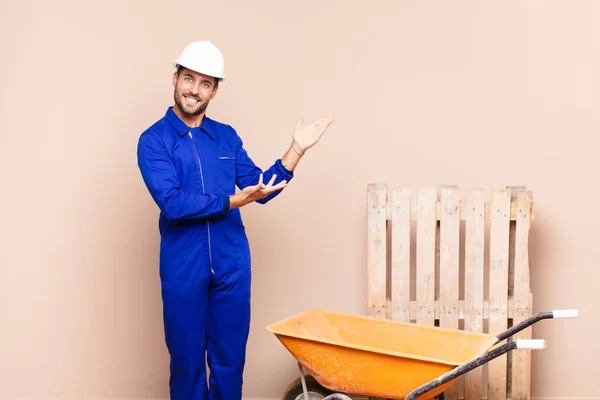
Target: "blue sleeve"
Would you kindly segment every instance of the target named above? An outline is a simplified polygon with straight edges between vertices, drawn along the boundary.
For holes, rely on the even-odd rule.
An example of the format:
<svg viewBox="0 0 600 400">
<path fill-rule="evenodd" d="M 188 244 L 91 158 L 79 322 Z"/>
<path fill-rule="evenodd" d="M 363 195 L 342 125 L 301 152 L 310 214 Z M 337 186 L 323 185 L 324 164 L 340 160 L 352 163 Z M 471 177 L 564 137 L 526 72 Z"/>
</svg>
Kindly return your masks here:
<svg viewBox="0 0 600 400">
<path fill-rule="evenodd" d="M 162 140 L 154 135 L 146 133 L 140 136 L 137 149 L 138 165 L 145 184 L 162 213 L 169 220 L 179 220 L 205 218 L 220 215 L 227 211 L 230 206 L 229 196 L 225 195 L 198 194 L 185 192 L 180 189 L 180 185 L 174 163 Z"/>
<path fill-rule="evenodd" d="M 262 171 L 252 160 L 243 146 L 243 142 L 238 135 L 237 140 L 238 143 L 236 153 L 236 184 L 238 188 L 242 189 L 249 186 L 258 184 L 259 174 L 263 173 L 263 183 L 267 184 L 275 173 L 277 175 L 273 185 L 285 180 L 289 183 L 293 177 L 293 171 L 288 171 L 282 164 L 281 159 L 277 159 L 273 165 L 266 170 Z M 257 201 L 257 203 L 264 204 L 271 200 L 281 193 L 281 189 L 265 198 Z"/>
</svg>

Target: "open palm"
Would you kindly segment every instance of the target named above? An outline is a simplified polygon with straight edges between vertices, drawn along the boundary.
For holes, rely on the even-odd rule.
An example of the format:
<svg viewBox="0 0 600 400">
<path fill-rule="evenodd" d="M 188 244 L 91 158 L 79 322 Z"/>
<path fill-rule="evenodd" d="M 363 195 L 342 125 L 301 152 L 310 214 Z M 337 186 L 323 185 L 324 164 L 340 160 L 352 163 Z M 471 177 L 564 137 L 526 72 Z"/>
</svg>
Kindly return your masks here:
<svg viewBox="0 0 600 400">
<path fill-rule="evenodd" d="M 335 117 L 333 114 L 322 118 L 307 126 L 303 126 L 302 118 L 298 118 L 293 135 L 293 141 L 295 145 L 302 153 L 316 144 L 330 124 L 334 121 Z"/>
</svg>

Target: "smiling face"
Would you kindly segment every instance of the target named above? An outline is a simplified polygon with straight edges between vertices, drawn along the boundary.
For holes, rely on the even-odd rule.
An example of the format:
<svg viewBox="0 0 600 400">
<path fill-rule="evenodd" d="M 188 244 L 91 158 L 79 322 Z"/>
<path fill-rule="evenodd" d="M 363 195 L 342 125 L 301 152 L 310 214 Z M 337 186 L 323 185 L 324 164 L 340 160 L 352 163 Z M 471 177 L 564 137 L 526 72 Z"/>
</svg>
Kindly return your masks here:
<svg viewBox="0 0 600 400">
<path fill-rule="evenodd" d="M 218 83 L 215 78 L 195 72 L 185 68 L 182 68 L 174 73 L 173 80 L 175 105 L 178 110 L 181 117 L 185 119 L 194 120 L 196 116 L 201 119 L 210 101 L 216 96 L 218 89 Z"/>
</svg>

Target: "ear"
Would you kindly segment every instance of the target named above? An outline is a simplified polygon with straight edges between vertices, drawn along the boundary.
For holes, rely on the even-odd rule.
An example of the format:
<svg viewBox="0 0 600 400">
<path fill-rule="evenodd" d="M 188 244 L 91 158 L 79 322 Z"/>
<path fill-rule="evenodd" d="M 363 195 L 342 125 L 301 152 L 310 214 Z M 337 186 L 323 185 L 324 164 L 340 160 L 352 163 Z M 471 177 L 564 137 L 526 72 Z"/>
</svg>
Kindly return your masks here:
<svg viewBox="0 0 600 400">
<path fill-rule="evenodd" d="M 220 85 L 218 83 L 217 85 L 213 86 L 213 91 L 211 95 L 211 100 L 215 98 L 216 96 Z"/>
<path fill-rule="evenodd" d="M 176 70 L 173 74 L 173 78 L 172 82 L 174 89 L 176 86 L 178 77 L 178 73 Z"/>
</svg>

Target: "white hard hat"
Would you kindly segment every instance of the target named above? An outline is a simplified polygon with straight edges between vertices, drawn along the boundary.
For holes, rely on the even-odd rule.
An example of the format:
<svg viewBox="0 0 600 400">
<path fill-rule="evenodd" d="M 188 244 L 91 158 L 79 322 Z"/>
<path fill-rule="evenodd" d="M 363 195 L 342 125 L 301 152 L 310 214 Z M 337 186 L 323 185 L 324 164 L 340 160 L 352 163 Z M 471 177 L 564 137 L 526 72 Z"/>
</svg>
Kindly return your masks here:
<svg viewBox="0 0 600 400">
<path fill-rule="evenodd" d="M 199 73 L 217 78 L 224 78 L 224 59 L 222 54 L 216 46 L 211 41 L 196 41 L 187 45 L 182 52 L 179 58 L 176 60 L 175 65 L 179 65 Z"/>
</svg>

